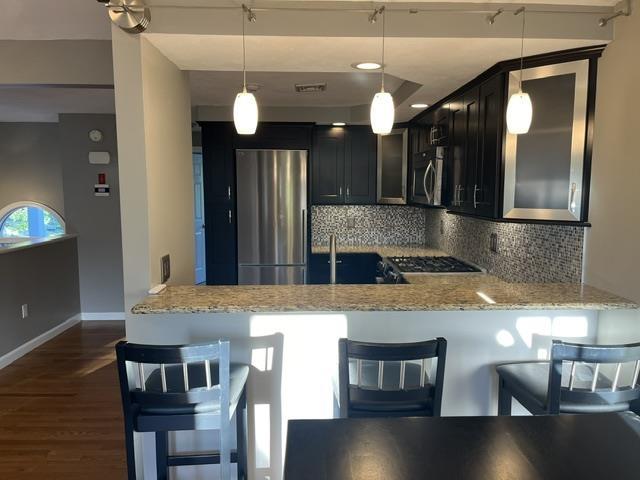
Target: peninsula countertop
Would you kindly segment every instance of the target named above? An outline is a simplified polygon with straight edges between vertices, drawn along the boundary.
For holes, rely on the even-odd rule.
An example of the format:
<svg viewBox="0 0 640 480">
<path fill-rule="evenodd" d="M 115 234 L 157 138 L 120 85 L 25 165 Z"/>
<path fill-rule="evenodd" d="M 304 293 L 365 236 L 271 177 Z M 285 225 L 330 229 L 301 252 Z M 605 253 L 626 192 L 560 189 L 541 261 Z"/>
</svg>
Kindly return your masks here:
<svg viewBox="0 0 640 480">
<path fill-rule="evenodd" d="M 466 275 L 428 275 L 415 278 L 412 284 L 352 285 L 204 286 L 170 286 L 160 294 L 149 296 L 131 309 L 133 314 L 276 312 L 332 312 L 355 311 L 466 311 L 489 310 L 598 310 L 635 309 L 639 306 L 631 301 L 587 285 L 554 283 L 544 284 L 522 283 L 508 283 L 490 275 L 476 274 Z"/>
</svg>

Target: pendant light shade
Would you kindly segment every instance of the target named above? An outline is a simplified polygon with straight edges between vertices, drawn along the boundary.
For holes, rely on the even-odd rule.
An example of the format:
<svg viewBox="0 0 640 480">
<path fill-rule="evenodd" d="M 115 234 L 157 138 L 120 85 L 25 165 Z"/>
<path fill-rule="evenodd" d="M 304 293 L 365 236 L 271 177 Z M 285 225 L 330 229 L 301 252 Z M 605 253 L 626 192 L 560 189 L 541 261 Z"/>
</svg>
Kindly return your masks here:
<svg viewBox="0 0 640 480">
<path fill-rule="evenodd" d="M 244 88 L 243 91 L 237 94 L 234 104 L 233 113 L 234 122 L 237 133 L 243 135 L 251 135 L 255 133 L 258 122 L 258 108 L 255 96 Z"/>
<path fill-rule="evenodd" d="M 243 4 L 242 9 L 243 70 L 243 88 L 241 92 L 237 94 L 234 102 L 233 115 L 234 122 L 237 133 L 241 135 L 250 135 L 254 134 L 257 128 L 258 118 L 258 107 L 256 99 L 253 93 L 247 91 L 246 72 L 246 54 L 245 31 L 245 23 L 244 14 L 246 13 L 251 21 L 255 21 L 255 16 L 251 10 Z"/>
<path fill-rule="evenodd" d="M 373 133 L 378 134 L 386 134 L 390 133 L 393 127 L 395 111 L 394 102 L 391 94 L 382 90 L 381 92 L 375 94 L 371 106 L 370 113 L 370 117 Z"/>
<path fill-rule="evenodd" d="M 392 95 L 384 90 L 385 60 L 384 56 L 385 50 L 385 7 L 381 6 L 369 19 L 373 22 L 379 13 L 382 17 L 382 51 L 381 74 L 381 91 L 375 94 L 371 104 L 370 113 L 370 120 L 373 133 L 382 135 L 390 133 L 394 125 L 395 108 Z"/>
<path fill-rule="evenodd" d="M 533 111 L 530 96 L 526 93 L 520 91 L 511 96 L 508 103 L 506 117 L 508 132 L 511 134 L 525 134 L 529 131 L 532 120 Z"/>
<path fill-rule="evenodd" d="M 514 12 L 515 15 L 522 14 L 522 27 L 521 44 L 520 61 L 519 84 L 519 91 L 511 96 L 508 103 L 506 117 L 507 127 L 508 133 L 516 135 L 528 133 L 532 122 L 533 111 L 531 98 L 528 94 L 522 91 L 524 52 L 525 27 L 526 11 L 524 6 Z"/>
</svg>

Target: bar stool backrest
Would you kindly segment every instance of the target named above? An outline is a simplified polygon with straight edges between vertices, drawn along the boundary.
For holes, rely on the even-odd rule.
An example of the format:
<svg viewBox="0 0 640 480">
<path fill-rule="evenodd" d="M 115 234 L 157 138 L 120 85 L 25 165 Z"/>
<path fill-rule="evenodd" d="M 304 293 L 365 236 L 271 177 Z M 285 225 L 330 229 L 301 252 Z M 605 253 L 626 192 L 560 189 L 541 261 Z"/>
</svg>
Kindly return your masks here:
<svg viewBox="0 0 640 480">
<path fill-rule="evenodd" d="M 640 387 L 637 382 L 640 372 L 640 343 L 621 345 L 596 345 L 569 343 L 556 340 L 552 341 L 547 403 L 548 413 L 557 414 L 560 410 L 560 402 L 592 404 L 603 403 L 626 403 L 640 398 Z M 579 369 L 581 363 L 589 365 L 589 378 L 580 378 L 580 372 L 584 376 L 585 369 Z M 563 372 L 565 365 L 568 366 L 567 380 L 563 383 Z"/>
<path fill-rule="evenodd" d="M 120 376 L 120 382 L 122 398 L 126 411 L 133 407 L 157 406 L 166 407 L 203 403 L 219 402 L 221 406 L 221 414 L 224 418 L 226 408 L 228 417 L 230 382 L 230 342 L 221 340 L 210 344 L 188 345 L 146 345 L 134 344 L 122 341 L 116 345 L 117 360 Z M 176 392 L 174 381 L 168 386 L 167 375 L 168 368 L 181 369 L 182 383 Z M 190 365 L 204 371 L 206 385 L 195 385 L 191 378 Z M 147 384 L 149 370 L 160 370 L 160 380 L 158 388 L 150 389 Z"/>
<path fill-rule="evenodd" d="M 345 339 L 339 339 L 339 382 L 341 415 L 345 417 L 350 406 L 354 403 L 388 404 L 390 411 L 394 404 L 423 404 L 431 401 L 433 416 L 440 416 L 447 342 L 443 337 L 432 340 L 416 343 L 394 344 L 358 342 Z M 363 370 L 365 366 L 373 364 L 377 364 L 377 380 L 375 384 L 365 384 Z M 391 386 L 385 379 L 386 366 L 394 362 L 399 368 L 399 375 L 394 376 L 394 382 Z M 420 371 L 416 383 L 410 386 L 406 381 L 408 366 Z M 430 376 L 430 359 L 437 362 L 435 376 Z M 350 373 L 349 362 L 355 362 L 355 380 Z"/>
</svg>

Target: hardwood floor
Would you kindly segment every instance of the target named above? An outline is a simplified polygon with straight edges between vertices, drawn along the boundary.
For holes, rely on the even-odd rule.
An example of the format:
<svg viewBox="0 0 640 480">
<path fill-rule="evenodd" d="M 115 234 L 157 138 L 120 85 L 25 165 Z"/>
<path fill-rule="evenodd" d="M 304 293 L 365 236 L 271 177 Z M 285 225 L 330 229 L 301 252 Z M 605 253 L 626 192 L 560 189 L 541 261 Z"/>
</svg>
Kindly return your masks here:
<svg viewBox="0 0 640 480">
<path fill-rule="evenodd" d="M 123 425 L 114 348 L 115 343 L 124 337 L 124 322 L 82 322 L 0 371 L 0 480 L 51 479 L 62 480 L 91 479 L 126 479 Z"/>
</svg>

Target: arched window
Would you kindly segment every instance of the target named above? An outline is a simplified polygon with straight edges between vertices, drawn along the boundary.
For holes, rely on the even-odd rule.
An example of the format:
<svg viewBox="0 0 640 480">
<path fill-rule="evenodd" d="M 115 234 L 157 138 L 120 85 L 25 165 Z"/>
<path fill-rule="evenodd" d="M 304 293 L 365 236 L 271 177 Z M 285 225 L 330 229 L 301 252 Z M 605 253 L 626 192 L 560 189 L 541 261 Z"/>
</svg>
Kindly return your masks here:
<svg viewBox="0 0 640 480">
<path fill-rule="evenodd" d="M 65 223 L 62 217 L 51 208 L 39 203 L 25 201 L 11 204 L 0 210 L 0 238 L 40 238 L 63 234 L 65 233 Z"/>
</svg>

